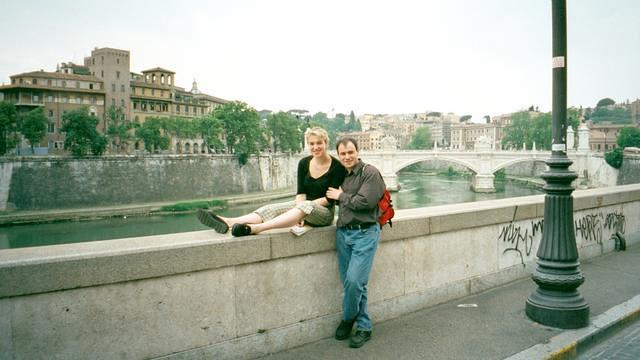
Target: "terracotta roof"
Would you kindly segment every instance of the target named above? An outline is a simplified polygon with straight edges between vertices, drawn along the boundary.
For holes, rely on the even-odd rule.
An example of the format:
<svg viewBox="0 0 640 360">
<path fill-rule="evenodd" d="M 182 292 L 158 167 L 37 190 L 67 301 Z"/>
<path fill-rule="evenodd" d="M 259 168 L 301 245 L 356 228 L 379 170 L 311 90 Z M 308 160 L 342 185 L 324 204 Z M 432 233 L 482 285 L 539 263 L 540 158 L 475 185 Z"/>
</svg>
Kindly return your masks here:
<svg viewBox="0 0 640 360">
<path fill-rule="evenodd" d="M 29 72 L 10 76 L 11 79 L 19 77 L 30 77 L 53 78 L 57 79 L 80 80 L 96 82 L 103 82 L 103 80 L 96 77 L 92 75 L 87 75 L 69 74 L 56 72 L 35 71 Z"/>
<path fill-rule="evenodd" d="M 162 72 L 174 74 L 176 73 L 170 70 L 165 69 L 158 67 L 142 71 L 143 74 L 150 72 Z"/>
</svg>

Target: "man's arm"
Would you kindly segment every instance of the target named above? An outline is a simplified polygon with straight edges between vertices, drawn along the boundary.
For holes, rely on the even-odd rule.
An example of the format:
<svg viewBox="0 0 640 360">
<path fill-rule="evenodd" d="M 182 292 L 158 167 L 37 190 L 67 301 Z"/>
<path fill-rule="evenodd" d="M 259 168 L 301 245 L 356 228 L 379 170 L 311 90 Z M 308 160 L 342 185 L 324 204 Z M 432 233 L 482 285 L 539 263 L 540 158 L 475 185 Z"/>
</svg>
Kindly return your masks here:
<svg viewBox="0 0 640 360">
<path fill-rule="evenodd" d="M 363 182 L 359 190 L 354 194 L 350 194 L 342 192 L 337 196 L 341 207 L 345 207 L 355 211 L 373 209 L 378 206 L 378 202 L 384 193 L 385 187 L 384 182 L 378 171 L 372 169 L 363 173 Z"/>
</svg>

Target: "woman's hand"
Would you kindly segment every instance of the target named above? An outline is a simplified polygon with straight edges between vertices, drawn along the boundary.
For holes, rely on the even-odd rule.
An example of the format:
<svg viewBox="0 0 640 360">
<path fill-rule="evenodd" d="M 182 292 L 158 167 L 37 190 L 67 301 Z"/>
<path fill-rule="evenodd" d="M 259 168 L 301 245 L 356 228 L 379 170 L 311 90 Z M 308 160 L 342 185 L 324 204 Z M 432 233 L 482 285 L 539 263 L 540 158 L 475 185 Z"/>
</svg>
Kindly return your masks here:
<svg viewBox="0 0 640 360">
<path fill-rule="evenodd" d="M 339 200 L 339 198 L 343 191 L 342 190 L 340 186 L 338 189 L 330 187 L 329 187 L 326 193 L 326 197 L 330 199 L 337 200 Z"/>
</svg>

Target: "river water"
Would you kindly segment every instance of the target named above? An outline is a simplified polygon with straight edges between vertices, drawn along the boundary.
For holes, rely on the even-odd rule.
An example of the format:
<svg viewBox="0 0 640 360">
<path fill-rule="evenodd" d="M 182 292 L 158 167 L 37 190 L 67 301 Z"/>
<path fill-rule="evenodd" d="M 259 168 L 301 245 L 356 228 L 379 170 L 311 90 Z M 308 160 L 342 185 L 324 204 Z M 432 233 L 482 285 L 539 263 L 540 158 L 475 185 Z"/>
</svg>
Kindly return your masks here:
<svg viewBox="0 0 640 360">
<path fill-rule="evenodd" d="M 192 231 L 209 229 L 198 222 L 194 214 L 178 214 L 174 215 L 161 215 L 133 217 L 117 217 L 99 220 L 6 226 L 0 228 L 0 249 L 38 246 L 122 238 Z M 400 173 L 399 180 L 401 191 L 391 194 L 396 209 L 407 209 L 428 206 L 541 194 L 541 190 L 515 183 L 495 181 L 496 193 L 475 193 L 469 190 L 470 183 L 468 179 L 410 173 Z M 251 211 L 264 204 L 254 203 L 253 204 L 239 205 L 219 213 L 225 216 L 236 216 Z"/>
</svg>

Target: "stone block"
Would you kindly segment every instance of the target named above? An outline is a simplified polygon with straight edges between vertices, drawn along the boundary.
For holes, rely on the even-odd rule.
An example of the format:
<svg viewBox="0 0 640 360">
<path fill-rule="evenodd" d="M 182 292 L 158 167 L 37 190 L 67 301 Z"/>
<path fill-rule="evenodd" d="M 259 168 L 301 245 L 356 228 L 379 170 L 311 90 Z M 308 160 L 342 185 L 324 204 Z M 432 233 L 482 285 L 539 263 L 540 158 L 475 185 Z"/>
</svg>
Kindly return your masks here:
<svg viewBox="0 0 640 360">
<path fill-rule="evenodd" d="M 267 237 L 250 237 L 239 239 L 221 236 L 209 230 L 199 232 L 173 234 L 86 243 L 69 244 L 43 247 L 4 250 L 0 252 L 0 297 L 10 296 L 97 285 L 197 271 L 270 259 L 270 243 Z M 76 274 L 72 278 L 69 274 Z"/>
<path fill-rule="evenodd" d="M 0 299 L 0 335 L 0 354 L 5 354 L 8 358 L 12 357 L 8 354 L 13 354 L 13 340 L 12 317 L 12 313 L 13 299 L 9 298 Z"/>
<path fill-rule="evenodd" d="M 404 295 L 404 247 L 401 241 L 392 241 L 379 244 L 374 260 L 373 267 L 368 287 L 369 295 L 368 302 L 371 304 Z"/>
<path fill-rule="evenodd" d="M 430 234 L 430 219 L 429 208 L 422 208 L 418 209 L 413 209 L 413 215 L 405 211 L 400 210 L 396 212 L 396 214 L 393 220 L 393 227 L 386 225 L 382 227 L 381 240 L 382 242 L 398 240 L 416 237 L 417 236 L 424 236 Z M 419 215 L 415 214 L 419 211 Z"/>
<path fill-rule="evenodd" d="M 487 273 L 493 272 L 498 269 L 497 249 L 495 227 L 462 230 L 441 234 L 434 234 L 427 237 L 420 237 L 404 241 L 406 293 L 421 291 L 444 284 Z"/>
<path fill-rule="evenodd" d="M 276 230 L 268 232 L 270 236 L 271 248 L 271 258 L 275 259 L 278 258 L 289 257 L 320 252 L 331 251 L 335 251 L 335 236 L 336 228 L 333 226 L 326 226 L 328 227 L 315 228 L 301 236 L 297 236 L 293 234 L 287 229 Z"/>
<path fill-rule="evenodd" d="M 499 286 L 501 286 L 510 282 L 529 276 L 532 272 L 527 268 L 532 269 L 530 262 L 529 265 L 516 265 L 508 268 L 502 269 L 499 271 L 491 274 L 487 274 L 471 278 L 469 281 L 469 290 L 470 294 L 474 294 Z"/>
<path fill-rule="evenodd" d="M 444 215 L 433 216 L 430 220 L 430 229 L 432 234 L 448 232 L 459 230 L 485 226 L 505 222 L 511 222 L 514 218 L 515 206 L 511 206 L 491 208 L 482 208 L 481 205 L 475 205 L 479 208 L 474 212 L 472 208 L 468 211 L 459 213 L 451 213 Z"/>
<path fill-rule="evenodd" d="M 303 321 L 327 314 L 336 313 L 341 310 L 341 296 L 342 288 L 339 278 L 336 256 L 334 252 L 324 252 L 245 265 L 236 266 L 236 299 L 238 327 L 238 336 L 245 336 Z"/>
<path fill-rule="evenodd" d="M 80 359 L 150 358 L 206 345 L 234 338 L 236 334 L 233 269 L 228 268 L 125 283 L 12 298 L 14 302 L 14 349 L 17 359 L 59 358 Z"/>
</svg>

